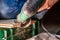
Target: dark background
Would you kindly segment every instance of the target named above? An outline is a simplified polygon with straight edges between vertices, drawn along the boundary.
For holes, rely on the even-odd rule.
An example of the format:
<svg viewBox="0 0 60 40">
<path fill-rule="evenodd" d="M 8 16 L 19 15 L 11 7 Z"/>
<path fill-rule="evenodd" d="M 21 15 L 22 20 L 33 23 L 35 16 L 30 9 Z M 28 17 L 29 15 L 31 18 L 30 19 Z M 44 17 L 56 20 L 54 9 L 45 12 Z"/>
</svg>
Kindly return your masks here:
<svg viewBox="0 0 60 40">
<path fill-rule="evenodd" d="M 43 19 L 43 23 L 44 27 L 46 27 L 47 30 L 52 33 L 58 33 L 56 32 L 60 31 L 60 1 L 58 1 L 50 10 L 46 13 Z"/>
</svg>

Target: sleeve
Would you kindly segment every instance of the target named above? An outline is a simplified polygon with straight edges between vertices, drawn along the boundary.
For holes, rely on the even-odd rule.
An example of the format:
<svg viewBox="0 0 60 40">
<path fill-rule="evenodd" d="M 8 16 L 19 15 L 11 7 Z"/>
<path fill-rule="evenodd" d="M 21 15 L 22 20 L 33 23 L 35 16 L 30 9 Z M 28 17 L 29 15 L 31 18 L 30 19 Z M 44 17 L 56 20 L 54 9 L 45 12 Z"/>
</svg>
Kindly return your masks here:
<svg viewBox="0 0 60 40">
<path fill-rule="evenodd" d="M 19 13 L 22 7 L 26 0 L 22 1 L 24 0 L 1 0 L 0 5 L 1 5 L 0 8 L 0 12 L 3 18 L 11 19 L 12 18 L 16 18 L 16 17 Z"/>
<path fill-rule="evenodd" d="M 17 17 L 17 21 L 21 22 L 25 22 L 27 19 L 31 17 L 35 14 L 36 14 L 37 11 L 43 2 L 45 0 L 27 0 L 25 4 L 24 4 L 20 13 Z"/>
</svg>

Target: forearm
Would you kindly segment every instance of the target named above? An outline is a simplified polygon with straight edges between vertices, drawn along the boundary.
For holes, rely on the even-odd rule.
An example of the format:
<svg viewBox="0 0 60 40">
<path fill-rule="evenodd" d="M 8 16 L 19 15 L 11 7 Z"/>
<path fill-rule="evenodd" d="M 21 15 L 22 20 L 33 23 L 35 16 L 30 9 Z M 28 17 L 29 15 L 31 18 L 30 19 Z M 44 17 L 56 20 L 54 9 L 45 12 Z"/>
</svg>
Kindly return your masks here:
<svg viewBox="0 0 60 40">
<path fill-rule="evenodd" d="M 44 4 L 39 8 L 38 12 L 39 12 L 45 9 L 50 9 L 55 3 L 59 1 L 60 0 L 46 0 Z"/>
</svg>

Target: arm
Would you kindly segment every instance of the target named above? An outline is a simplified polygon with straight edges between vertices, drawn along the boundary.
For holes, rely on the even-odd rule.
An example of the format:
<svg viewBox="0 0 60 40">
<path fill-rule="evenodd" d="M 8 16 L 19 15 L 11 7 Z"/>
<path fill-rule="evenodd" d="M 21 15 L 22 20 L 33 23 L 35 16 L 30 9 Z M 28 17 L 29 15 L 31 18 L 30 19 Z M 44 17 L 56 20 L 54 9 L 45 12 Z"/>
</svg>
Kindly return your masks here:
<svg viewBox="0 0 60 40">
<path fill-rule="evenodd" d="M 39 12 L 45 9 L 49 9 L 59 0 L 27 0 L 27 1 L 24 5 L 20 13 L 17 17 L 18 22 L 22 22 L 23 23 L 24 22 L 29 18 L 36 14 L 36 12 Z M 44 3 L 43 4 L 43 2 L 44 2 Z M 38 9 L 39 9 L 39 10 L 38 11 Z"/>
<path fill-rule="evenodd" d="M 57 0 L 46 0 L 44 4 L 41 6 L 37 12 L 39 12 L 45 9 L 49 9 L 57 2 L 59 1 Z"/>
</svg>

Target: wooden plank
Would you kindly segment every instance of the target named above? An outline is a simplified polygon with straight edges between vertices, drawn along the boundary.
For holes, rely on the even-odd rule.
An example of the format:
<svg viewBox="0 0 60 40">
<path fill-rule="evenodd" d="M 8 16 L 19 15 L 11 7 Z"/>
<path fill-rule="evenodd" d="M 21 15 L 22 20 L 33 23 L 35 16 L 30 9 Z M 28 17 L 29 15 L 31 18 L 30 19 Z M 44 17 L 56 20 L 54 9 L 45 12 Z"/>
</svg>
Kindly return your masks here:
<svg viewBox="0 0 60 40">
<path fill-rule="evenodd" d="M 20 27 L 20 23 L 16 22 L 16 20 L 14 19 L 9 20 L 11 19 L 7 20 L 0 20 L 0 28 L 13 28 Z"/>
</svg>

